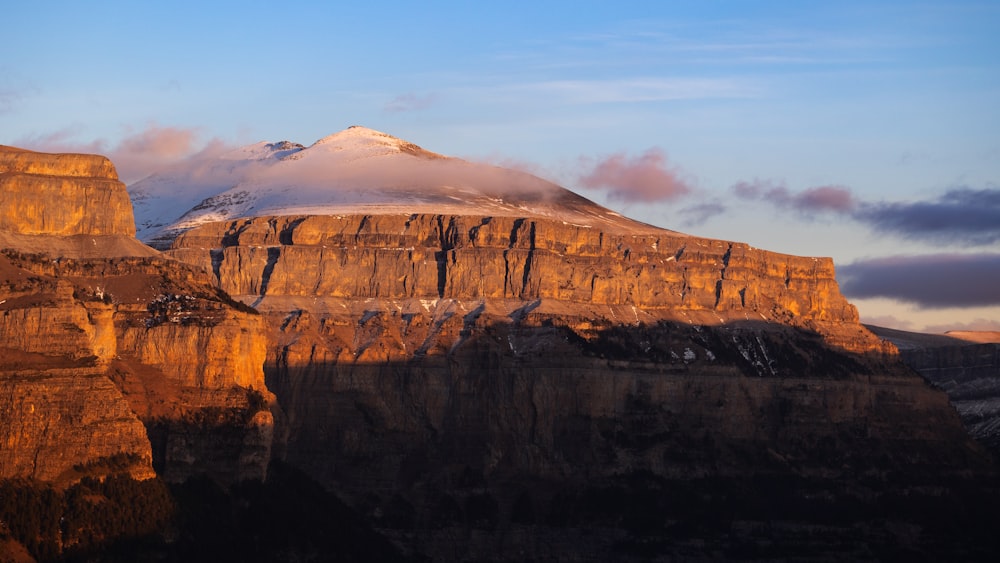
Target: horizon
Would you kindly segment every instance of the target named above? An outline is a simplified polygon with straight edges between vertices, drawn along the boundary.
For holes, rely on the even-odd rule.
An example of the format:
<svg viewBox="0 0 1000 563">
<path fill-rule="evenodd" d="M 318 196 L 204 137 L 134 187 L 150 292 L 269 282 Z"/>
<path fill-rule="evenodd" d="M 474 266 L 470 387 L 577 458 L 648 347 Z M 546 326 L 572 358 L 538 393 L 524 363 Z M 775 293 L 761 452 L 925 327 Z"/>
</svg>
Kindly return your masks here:
<svg viewBox="0 0 1000 563">
<path fill-rule="evenodd" d="M 552 181 L 628 217 L 697 236 L 745 242 L 774 252 L 834 258 L 841 288 L 867 324 L 924 332 L 1000 329 L 1000 107 L 1000 63 L 995 60 L 1000 7 L 988 2 L 853 2 L 813 8 L 790 3 L 661 6 L 591 3 L 518 4 L 501 7 L 436 4 L 437 10 L 398 2 L 372 7 L 303 2 L 286 11 L 269 4 L 191 3 L 151 6 L 112 2 L 93 7 L 53 1 L 41 23 L 36 5 L 9 8 L 10 31 L 0 42 L 10 55 L 0 68 L 0 144 L 50 152 L 89 152 L 109 155 L 129 186 L 150 173 L 193 157 L 262 141 L 310 143 L 356 123 L 404 139 L 433 152 L 523 170 Z"/>
</svg>

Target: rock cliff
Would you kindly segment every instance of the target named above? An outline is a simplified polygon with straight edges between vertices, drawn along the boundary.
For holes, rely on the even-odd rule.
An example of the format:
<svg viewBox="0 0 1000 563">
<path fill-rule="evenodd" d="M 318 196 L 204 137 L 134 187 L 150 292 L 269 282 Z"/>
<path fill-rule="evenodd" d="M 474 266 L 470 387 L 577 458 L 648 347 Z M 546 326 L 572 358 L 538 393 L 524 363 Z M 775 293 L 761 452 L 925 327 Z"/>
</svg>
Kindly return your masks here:
<svg viewBox="0 0 1000 563">
<path fill-rule="evenodd" d="M 38 153 L 0 145 L 0 230 L 19 234 L 72 235 L 119 235 L 135 237 L 135 226 L 131 204 L 124 186 L 118 179 L 115 168 L 107 158 L 95 155 Z"/>
<path fill-rule="evenodd" d="M 127 471 L 136 478 L 152 477 L 154 466 L 161 476 L 178 481 L 196 473 L 209 473 L 225 483 L 263 477 L 269 458 L 273 423 L 262 368 L 266 350 L 260 316 L 218 291 L 204 272 L 164 258 L 135 240 L 130 201 L 109 160 L 95 155 L 52 155 L 0 146 L 0 387 L 0 478 L 23 477 L 64 484 L 128 460 Z"/>
<path fill-rule="evenodd" d="M 782 542 L 796 536 L 801 553 L 871 558 L 871 552 L 843 552 L 843 546 L 882 542 L 895 526 L 922 528 L 897 511 L 859 536 L 852 524 L 819 523 L 812 515 L 846 510 L 855 516 L 883 511 L 888 498 L 991 470 L 987 454 L 969 441 L 947 399 L 898 362 L 895 349 L 858 324 L 856 310 L 839 293 L 830 260 L 779 255 L 738 243 L 701 239 L 652 228 L 646 233 L 579 226 L 540 217 L 417 214 L 256 217 L 203 225 L 178 237 L 168 254 L 211 271 L 221 287 L 262 312 L 269 332 L 265 377 L 284 414 L 276 440 L 276 455 L 337 491 L 407 549 L 443 560 L 515 560 L 527 558 L 643 559 L 629 550 L 655 544 L 674 556 L 690 556 L 698 541 L 754 550 L 772 540 L 772 517 L 783 522 Z M 729 515 L 707 529 L 695 523 L 704 501 Z M 772 516 L 755 501 L 760 486 L 779 497 Z M 680 539 L 673 534 L 690 525 L 699 529 Z M 919 533 L 902 542 L 916 550 Z M 841 503 L 864 498 L 850 510 Z"/>
<path fill-rule="evenodd" d="M 99 301 L 88 307 L 74 296 L 75 288 L 71 283 L 51 277 L 40 277 L 21 267 L 7 255 L 0 255 L 0 357 L 0 447 L 0 478 L 27 477 L 45 481 L 57 481 L 74 477 L 74 468 L 124 454 L 134 462 L 129 472 L 140 479 L 152 476 L 150 445 L 143 427 L 116 386 L 106 376 L 106 368 L 116 351 L 111 308 Z"/>
<path fill-rule="evenodd" d="M 794 257 L 756 249 L 745 244 L 692 237 L 650 227 L 646 234 L 574 225 L 543 218 L 421 215 L 260 217 L 210 224 L 189 231 L 176 240 L 170 255 L 212 270 L 222 288 L 233 295 L 322 297 L 380 299 L 539 300 L 581 305 L 629 307 L 653 317 L 697 324 L 715 324 L 738 320 L 780 323 L 818 331 L 833 345 L 854 352 L 887 352 L 885 345 L 858 324 L 857 310 L 839 293 L 831 259 Z"/>
</svg>

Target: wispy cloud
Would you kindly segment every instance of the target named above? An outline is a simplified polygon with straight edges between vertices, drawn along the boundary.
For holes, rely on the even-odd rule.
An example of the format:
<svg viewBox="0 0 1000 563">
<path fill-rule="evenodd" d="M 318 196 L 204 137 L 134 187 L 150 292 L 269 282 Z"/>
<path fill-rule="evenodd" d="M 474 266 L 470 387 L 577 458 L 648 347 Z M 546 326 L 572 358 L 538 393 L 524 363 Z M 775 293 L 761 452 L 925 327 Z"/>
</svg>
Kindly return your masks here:
<svg viewBox="0 0 1000 563">
<path fill-rule="evenodd" d="M 739 182 L 731 187 L 731 191 L 740 199 L 766 202 L 780 208 L 791 208 L 808 217 L 823 213 L 838 214 L 864 224 L 877 232 L 940 244 L 961 243 L 975 245 L 987 245 L 1000 241 L 1000 189 L 994 188 L 979 189 L 963 188 L 951 189 L 935 199 L 915 202 L 868 202 L 858 199 L 849 188 L 841 186 L 821 186 L 794 192 L 782 184 L 769 181 L 755 180 L 751 182 Z"/>
<path fill-rule="evenodd" d="M 849 188 L 841 186 L 822 186 L 810 188 L 799 192 L 792 192 L 783 184 L 765 180 L 755 180 L 751 182 L 739 182 L 730 188 L 738 197 L 748 200 L 761 200 L 783 208 L 790 208 L 806 214 L 827 212 L 848 213 L 854 210 L 857 203 Z"/>
<path fill-rule="evenodd" d="M 0 115 L 10 112 L 21 97 L 21 95 L 16 89 L 0 87 Z"/>
<path fill-rule="evenodd" d="M 630 157 L 623 153 L 617 153 L 596 161 L 585 158 L 581 159 L 581 164 L 590 171 L 580 175 L 579 182 L 586 188 L 604 190 L 608 193 L 608 197 L 626 202 L 658 202 L 675 200 L 688 194 L 693 190 L 680 176 L 678 172 L 670 167 L 665 152 L 658 148 L 652 148 L 637 157 Z"/>
<path fill-rule="evenodd" d="M 398 113 L 422 110 L 432 106 L 438 101 L 439 96 L 434 93 L 420 95 L 413 93 L 406 93 L 395 97 L 384 105 L 383 111 L 387 113 Z"/>
<path fill-rule="evenodd" d="M 102 140 L 95 140 L 83 142 L 74 139 L 81 132 L 79 127 L 71 126 L 56 131 L 25 136 L 14 140 L 13 144 L 18 147 L 43 152 L 92 153 L 107 153 L 107 143 Z"/>
<path fill-rule="evenodd" d="M 678 215 L 681 220 L 681 225 L 685 227 L 694 227 L 701 226 L 711 218 L 723 214 L 727 209 L 725 206 L 717 202 L 707 202 L 689 206 L 679 210 Z"/>
<path fill-rule="evenodd" d="M 27 97 L 38 94 L 38 88 L 31 86 L 30 83 L 19 77 L 5 66 L 0 66 L 0 115 L 6 114 L 11 112 Z"/>
<path fill-rule="evenodd" d="M 980 253 L 976 254 L 942 254 L 911 256 L 894 256 L 860 260 L 837 268 L 838 278 L 842 292 L 849 298 L 887 298 L 914 304 L 922 308 L 975 307 L 1000 305 L 1000 253 Z"/>
</svg>

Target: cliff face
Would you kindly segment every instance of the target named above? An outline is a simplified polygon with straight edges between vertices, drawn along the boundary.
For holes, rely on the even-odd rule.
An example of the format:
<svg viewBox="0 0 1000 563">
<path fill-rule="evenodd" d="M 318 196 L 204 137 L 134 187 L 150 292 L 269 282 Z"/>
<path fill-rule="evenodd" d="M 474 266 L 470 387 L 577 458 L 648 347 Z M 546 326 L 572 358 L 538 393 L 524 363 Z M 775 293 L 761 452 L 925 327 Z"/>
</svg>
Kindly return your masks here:
<svg viewBox="0 0 1000 563">
<path fill-rule="evenodd" d="M 996 452 L 1000 450 L 1000 334 L 985 332 L 948 333 L 944 335 L 923 334 L 872 326 L 872 331 L 899 347 L 901 360 L 934 385 L 947 393 L 970 434 Z"/>
<path fill-rule="evenodd" d="M 838 291 L 831 259 L 794 257 L 756 249 L 744 244 L 692 237 L 651 228 L 647 235 L 622 234 L 535 218 L 414 215 L 359 216 L 255 218 L 207 225 L 187 232 L 175 242 L 171 255 L 213 271 L 221 287 L 233 295 L 286 296 L 387 299 L 540 300 L 592 306 L 625 306 L 681 322 L 708 324 L 740 320 L 787 324 L 821 332 L 830 344 L 855 352 L 886 352 L 880 341 L 858 325 L 857 311 Z"/>
<path fill-rule="evenodd" d="M 0 304 L 0 478 L 25 477 L 62 483 L 126 463 L 129 472 L 140 479 L 152 476 L 154 467 L 168 479 L 182 480 L 193 473 L 209 473 L 223 482 L 262 478 L 269 460 L 273 421 L 262 369 L 266 349 L 260 317 L 213 288 L 206 273 L 163 258 L 134 239 L 131 207 L 124 187 L 107 158 L 91 155 L 49 155 L 0 146 Z"/>
<path fill-rule="evenodd" d="M 283 411 L 275 453 L 346 497 L 378 526 L 411 549 L 440 559 L 623 558 L 616 545 L 674 545 L 672 526 L 688 526 L 707 498 L 723 507 L 752 506 L 758 479 L 777 484 L 782 500 L 818 515 L 838 510 L 843 499 L 869 498 L 856 516 L 878 507 L 884 491 L 901 494 L 990 466 L 983 452 L 969 442 L 946 398 L 898 363 L 894 350 L 858 324 L 855 309 L 839 294 L 830 260 L 779 255 L 735 243 L 700 239 L 654 229 L 648 234 L 609 232 L 537 218 L 367 215 L 334 217 L 263 217 L 206 225 L 182 234 L 168 254 L 211 270 L 221 287 L 262 311 L 269 334 L 265 376 Z M 816 554 L 857 540 L 856 530 L 834 526 L 814 533 L 801 549 Z M 738 515 L 750 528 L 724 528 L 725 541 L 755 545 L 769 516 L 750 508 Z M 788 516 L 794 534 L 806 535 L 811 516 Z M 724 541 L 699 527 L 701 541 Z M 879 542 L 880 529 L 862 541 Z"/>
<path fill-rule="evenodd" d="M 131 460 L 130 472 L 136 477 L 146 478 L 152 475 L 150 446 L 143 427 L 118 389 L 105 375 L 105 369 L 116 350 L 111 308 L 99 302 L 89 308 L 75 298 L 73 285 L 62 280 L 37 276 L 13 263 L 9 257 L 0 255 L 0 384 L 0 449 L 0 477 L 29 477 L 50 482 L 73 477 L 74 467 L 117 456 L 125 456 Z"/>
<path fill-rule="evenodd" d="M 21 234 L 72 235 L 119 235 L 134 237 L 135 227 L 131 204 L 123 184 L 119 181 L 114 167 L 108 159 L 99 155 L 38 153 L 0 145 L 0 230 Z"/>
</svg>

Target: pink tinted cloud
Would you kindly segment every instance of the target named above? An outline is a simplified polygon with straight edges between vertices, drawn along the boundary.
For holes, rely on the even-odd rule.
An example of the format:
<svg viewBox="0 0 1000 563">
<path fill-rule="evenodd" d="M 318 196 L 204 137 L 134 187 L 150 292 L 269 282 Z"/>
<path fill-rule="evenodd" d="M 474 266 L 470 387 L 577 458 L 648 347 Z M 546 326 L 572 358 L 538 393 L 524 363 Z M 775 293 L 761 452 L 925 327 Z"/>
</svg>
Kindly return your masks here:
<svg viewBox="0 0 1000 563">
<path fill-rule="evenodd" d="M 14 146 L 41 152 L 64 153 L 103 153 L 107 152 L 106 142 L 102 140 L 96 140 L 85 143 L 72 140 L 79 132 L 78 128 L 70 127 L 48 133 L 22 137 L 13 141 Z"/>
<path fill-rule="evenodd" d="M 85 142 L 74 141 L 79 131 L 72 128 L 60 130 L 52 133 L 23 138 L 16 141 L 16 145 L 27 149 L 45 152 L 67 152 L 103 154 L 112 160 L 122 181 L 131 183 L 167 166 L 185 159 L 223 151 L 227 145 L 215 138 L 203 143 L 199 141 L 199 128 L 163 127 L 151 122 L 142 130 L 129 134 L 112 146 L 105 140 L 101 139 Z"/>
<path fill-rule="evenodd" d="M 199 144 L 199 130 L 195 128 L 161 127 L 151 123 L 145 129 L 124 138 L 108 154 L 114 163 L 124 181 L 128 182 L 140 179 L 151 173 L 168 165 L 202 152 L 208 147 L 220 143 L 214 138 L 206 144 Z"/>
<path fill-rule="evenodd" d="M 160 127 L 151 123 L 146 129 L 126 137 L 121 141 L 116 149 L 117 153 L 142 155 L 147 158 L 176 158 L 190 154 L 193 150 L 198 134 L 196 129 L 185 129 L 173 127 Z"/>
<path fill-rule="evenodd" d="M 685 181 L 680 178 L 677 172 L 669 167 L 666 154 L 660 149 L 653 147 L 637 157 L 629 157 L 623 153 L 613 154 L 594 164 L 589 172 L 580 176 L 579 181 L 586 188 L 606 190 L 610 198 L 630 202 L 643 202 L 648 203 L 675 200 L 690 193 L 692 189 Z"/>
<path fill-rule="evenodd" d="M 814 187 L 798 192 L 792 192 L 784 184 L 768 180 L 755 180 L 751 182 L 742 181 L 732 186 L 731 190 L 740 198 L 750 200 L 763 200 L 779 207 L 790 208 L 806 213 L 830 212 L 841 213 L 852 213 L 858 206 L 858 202 L 849 188 L 841 186 L 831 185 Z"/>
<path fill-rule="evenodd" d="M 851 212 L 856 206 L 855 198 L 848 188 L 840 186 L 821 186 L 808 189 L 793 196 L 793 206 L 803 211 L 830 211 L 842 213 Z"/>
</svg>

